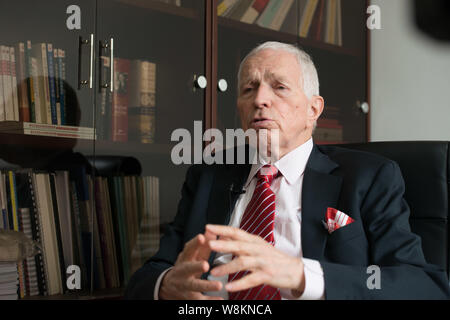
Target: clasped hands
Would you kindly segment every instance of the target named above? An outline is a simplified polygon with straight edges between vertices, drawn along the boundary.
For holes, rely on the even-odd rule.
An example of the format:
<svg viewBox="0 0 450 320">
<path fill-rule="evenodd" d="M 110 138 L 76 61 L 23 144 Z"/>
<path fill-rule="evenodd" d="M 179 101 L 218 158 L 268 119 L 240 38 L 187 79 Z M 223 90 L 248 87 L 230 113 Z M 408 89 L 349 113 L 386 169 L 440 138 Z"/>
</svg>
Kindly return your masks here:
<svg viewBox="0 0 450 320">
<path fill-rule="evenodd" d="M 217 300 L 223 298 L 203 295 L 203 292 L 222 290 L 222 282 L 200 279 L 201 275 L 210 269 L 208 261 L 211 251 L 233 254 L 234 259 L 228 263 L 211 268 L 210 274 L 216 277 L 224 276 L 248 269 L 248 274 L 241 278 L 228 283 L 224 288 L 229 292 L 233 292 L 243 290 L 265 284 L 278 288 L 291 289 L 293 295 L 298 297 L 303 293 L 305 284 L 302 259 L 290 256 L 277 249 L 260 237 L 246 232 L 238 228 L 218 225 L 207 225 L 204 234 L 200 234 L 186 243 L 183 250 L 179 255 L 173 268 L 168 271 L 162 280 L 159 293 L 159 299 Z"/>
</svg>

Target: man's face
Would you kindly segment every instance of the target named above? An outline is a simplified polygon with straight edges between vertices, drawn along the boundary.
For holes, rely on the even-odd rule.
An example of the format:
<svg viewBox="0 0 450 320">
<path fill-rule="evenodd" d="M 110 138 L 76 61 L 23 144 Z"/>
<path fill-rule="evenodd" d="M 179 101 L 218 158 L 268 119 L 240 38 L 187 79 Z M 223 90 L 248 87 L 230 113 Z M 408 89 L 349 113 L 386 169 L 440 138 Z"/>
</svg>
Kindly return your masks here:
<svg viewBox="0 0 450 320">
<path fill-rule="evenodd" d="M 242 72 L 237 104 L 243 129 L 253 128 L 257 131 L 261 129 L 279 129 L 279 147 L 280 157 L 304 143 L 311 137 L 314 123 L 322 111 L 323 107 L 323 101 L 321 97 L 315 96 L 311 99 L 307 98 L 303 91 L 301 80 L 303 76 L 298 61 L 293 54 L 281 50 L 265 49 L 249 58 L 243 67 Z"/>
</svg>

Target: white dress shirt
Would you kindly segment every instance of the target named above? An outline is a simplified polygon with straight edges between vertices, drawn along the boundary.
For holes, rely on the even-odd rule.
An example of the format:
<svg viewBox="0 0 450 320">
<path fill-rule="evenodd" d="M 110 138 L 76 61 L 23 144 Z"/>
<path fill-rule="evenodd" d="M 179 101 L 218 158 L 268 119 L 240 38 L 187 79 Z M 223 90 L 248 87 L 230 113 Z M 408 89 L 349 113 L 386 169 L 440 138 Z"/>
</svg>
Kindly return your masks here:
<svg viewBox="0 0 450 320">
<path fill-rule="evenodd" d="M 274 179 L 271 185 L 271 189 L 276 195 L 275 203 L 276 211 L 274 225 L 275 248 L 291 256 L 302 257 L 301 232 L 301 198 L 303 178 L 307 162 L 313 147 L 312 138 L 287 154 L 273 164 L 279 171 L 281 175 Z M 315 300 L 324 299 L 324 279 L 322 267 L 317 260 L 303 258 L 305 278 L 305 289 L 303 293 L 298 299 L 304 299 Z M 257 179 L 256 174 L 263 165 L 267 163 L 264 159 L 260 159 L 259 163 L 252 165 L 248 178 L 244 186 L 246 192 L 238 197 L 235 207 L 231 216 L 229 225 L 238 228 L 243 214 L 252 197 Z M 216 277 L 209 275 L 208 280 L 219 280 L 224 284 L 221 291 L 204 293 L 211 296 L 220 296 L 228 300 L 228 294 L 224 287 L 228 280 L 228 276 Z M 230 262 L 233 254 L 225 254 L 217 253 L 213 265 L 214 266 Z M 292 294 L 290 289 L 280 289 L 282 299 L 297 299 Z M 157 300 L 160 283 L 167 270 L 159 277 L 155 289 L 154 296 Z"/>
</svg>

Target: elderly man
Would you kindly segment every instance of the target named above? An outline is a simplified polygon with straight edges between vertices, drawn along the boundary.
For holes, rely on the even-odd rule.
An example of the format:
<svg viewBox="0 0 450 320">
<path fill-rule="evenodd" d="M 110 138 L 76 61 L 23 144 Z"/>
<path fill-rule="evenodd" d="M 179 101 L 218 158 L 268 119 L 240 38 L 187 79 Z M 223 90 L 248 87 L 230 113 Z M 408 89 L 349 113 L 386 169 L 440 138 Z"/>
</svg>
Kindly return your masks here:
<svg viewBox="0 0 450 320">
<path fill-rule="evenodd" d="M 445 273 L 425 263 L 419 238 L 411 232 L 408 222 L 409 210 L 403 198 L 404 184 L 397 163 L 377 156 L 336 147 L 320 147 L 313 144 L 312 135 L 316 121 L 322 113 L 324 101 L 319 94 L 318 75 L 309 55 L 292 45 L 274 42 L 267 42 L 257 47 L 242 61 L 238 76 L 239 80 L 238 108 L 243 129 L 278 131 L 278 158 L 271 162 L 261 157 L 257 164 L 235 165 L 199 165 L 191 167 L 188 171 L 176 217 L 162 238 L 160 251 L 131 277 L 126 294 L 127 298 L 172 299 L 367 299 L 449 298 L 449 288 Z M 367 268 L 372 265 L 379 267 L 381 277 L 375 286 L 368 286 Z"/>
</svg>

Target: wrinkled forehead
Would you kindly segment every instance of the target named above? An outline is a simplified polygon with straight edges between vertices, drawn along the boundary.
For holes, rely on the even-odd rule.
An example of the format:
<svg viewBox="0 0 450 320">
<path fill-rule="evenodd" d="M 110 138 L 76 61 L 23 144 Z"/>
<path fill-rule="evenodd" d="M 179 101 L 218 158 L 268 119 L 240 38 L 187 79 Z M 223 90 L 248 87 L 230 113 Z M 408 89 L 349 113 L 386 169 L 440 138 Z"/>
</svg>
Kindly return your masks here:
<svg viewBox="0 0 450 320">
<path fill-rule="evenodd" d="M 260 81 L 264 80 L 268 81 L 272 80 L 285 81 L 289 81 L 287 80 L 298 82 L 301 78 L 301 70 L 297 59 L 294 54 L 279 50 L 271 50 L 263 50 L 249 57 L 243 64 L 241 74 L 241 83 L 246 83 L 254 81 Z"/>
</svg>

